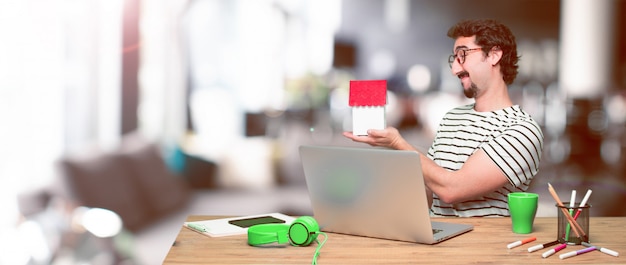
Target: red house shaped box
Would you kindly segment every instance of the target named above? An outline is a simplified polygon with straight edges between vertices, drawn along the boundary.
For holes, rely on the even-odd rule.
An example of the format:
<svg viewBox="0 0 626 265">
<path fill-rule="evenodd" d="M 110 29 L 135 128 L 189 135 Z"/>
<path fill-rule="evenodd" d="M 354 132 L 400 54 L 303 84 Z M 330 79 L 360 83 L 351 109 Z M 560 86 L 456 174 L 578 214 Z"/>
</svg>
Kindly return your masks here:
<svg viewBox="0 0 626 265">
<path fill-rule="evenodd" d="M 386 80 L 365 80 L 359 81 L 351 80 L 350 83 L 349 102 L 349 106 L 352 107 L 353 131 L 353 135 L 367 135 L 367 129 L 383 129 L 386 127 L 385 108 L 387 96 L 387 84 Z"/>
</svg>

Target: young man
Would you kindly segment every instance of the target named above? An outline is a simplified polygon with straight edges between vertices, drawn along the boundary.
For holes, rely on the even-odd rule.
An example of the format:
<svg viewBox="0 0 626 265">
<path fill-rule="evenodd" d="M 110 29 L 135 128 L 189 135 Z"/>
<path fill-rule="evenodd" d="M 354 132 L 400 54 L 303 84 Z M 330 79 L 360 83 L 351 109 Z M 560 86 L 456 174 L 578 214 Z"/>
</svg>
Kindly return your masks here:
<svg viewBox="0 0 626 265">
<path fill-rule="evenodd" d="M 508 87 L 514 80 L 518 71 L 518 59 L 515 38 L 507 27 L 494 20 L 473 20 L 460 22 L 449 29 L 448 36 L 455 39 L 453 54 L 448 58 L 452 73 L 459 78 L 465 95 L 474 99 L 475 103 L 450 110 L 441 121 L 434 141 L 427 154 L 420 154 L 421 162 L 432 214 L 438 216 L 510 216 L 507 203 L 507 194 L 516 191 L 525 191 L 538 170 L 543 146 L 543 134 L 537 123 L 517 105 L 513 104 L 508 93 Z M 417 150 L 404 139 L 395 128 L 389 127 L 383 130 L 369 130 L 367 136 L 356 136 L 349 132 L 343 134 L 354 141 L 401 150 Z"/>
</svg>

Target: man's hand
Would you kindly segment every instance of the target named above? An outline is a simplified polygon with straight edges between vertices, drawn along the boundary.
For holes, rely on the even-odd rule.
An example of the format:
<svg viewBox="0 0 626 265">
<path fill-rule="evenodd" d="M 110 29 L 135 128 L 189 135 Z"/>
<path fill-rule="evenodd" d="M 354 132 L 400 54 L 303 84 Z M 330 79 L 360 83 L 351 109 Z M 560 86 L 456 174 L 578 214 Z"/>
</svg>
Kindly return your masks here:
<svg viewBox="0 0 626 265">
<path fill-rule="evenodd" d="M 415 148 L 408 144 L 404 138 L 402 137 L 397 129 L 393 127 L 388 127 L 383 130 L 374 130 L 370 129 L 367 136 L 361 136 L 355 135 L 351 132 L 344 132 L 343 135 L 348 138 L 354 141 L 368 144 L 372 146 L 377 146 L 400 150 L 415 150 Z"/>
</svg>

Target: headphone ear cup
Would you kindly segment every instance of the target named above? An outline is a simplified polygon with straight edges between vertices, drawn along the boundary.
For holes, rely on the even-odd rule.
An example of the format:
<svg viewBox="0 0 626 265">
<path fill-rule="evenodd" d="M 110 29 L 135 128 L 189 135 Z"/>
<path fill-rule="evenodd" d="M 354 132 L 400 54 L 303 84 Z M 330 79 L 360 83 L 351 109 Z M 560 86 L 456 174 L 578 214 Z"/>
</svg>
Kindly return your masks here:
<svg viewBox="0 0 626 265">
<path fill-rule="evenodd" d="M 287 243 L 288 241 L 288 231 L 290 230 L 290 226 L 283 224 L 260 224 L 258 225 L 254 225 L 248 228 L 247 235 L 248 233 L 248 244 L 252 246 L 257 246 L 276 242 L 280 244 Z"/>
<path fill-rule="evenodd" d="M 296 219 L 291 225 L 288 232 L 290 241 L 293 245 L 302 246 L 308 246 L 316 239 L 319 232 L 319 226 L 317 222 L 313 217 L 307 216 L 303 216 Z"/>
</svg>

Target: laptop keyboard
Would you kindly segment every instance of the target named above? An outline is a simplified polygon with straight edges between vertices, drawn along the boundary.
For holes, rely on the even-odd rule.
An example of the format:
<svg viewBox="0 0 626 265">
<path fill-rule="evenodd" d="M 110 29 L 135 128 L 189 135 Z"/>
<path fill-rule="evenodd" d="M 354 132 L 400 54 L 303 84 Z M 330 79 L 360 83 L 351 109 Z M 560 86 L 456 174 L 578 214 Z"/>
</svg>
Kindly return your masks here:
<svg viewBox="0 0 626 265">
<path fill-rule="evenodd" d="M 432 229 L 433 234 L 436 234 L 444 230 L 440 229 Z"/>
</svg>

